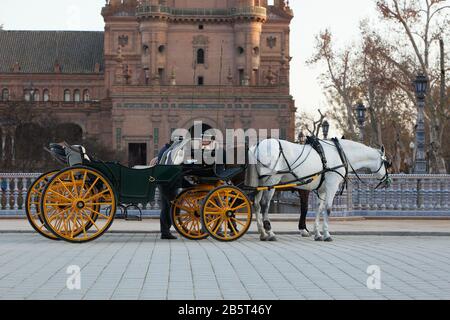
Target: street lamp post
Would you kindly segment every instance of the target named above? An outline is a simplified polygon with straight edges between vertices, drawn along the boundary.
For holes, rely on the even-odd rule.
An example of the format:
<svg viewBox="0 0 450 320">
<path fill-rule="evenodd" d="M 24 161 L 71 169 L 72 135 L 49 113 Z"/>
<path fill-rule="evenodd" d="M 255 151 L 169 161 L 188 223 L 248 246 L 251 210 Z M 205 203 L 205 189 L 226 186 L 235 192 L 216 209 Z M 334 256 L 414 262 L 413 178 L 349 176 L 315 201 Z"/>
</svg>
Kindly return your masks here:
<svg viewBox="0 0 450 320">
<path fill-rule="evenodd" d="M 330 126 L 328 121 L 326 120 L 324 120 L 324 122 L 322 124 L 323 135 L 325 140 L 329 137 L 328 136 Z"/>
<path fill-rule="evenodd" d="M 361 143 L 364 143 L 364 130 L 366 119 L 366 113 L 367 109 L 361 101 L 357 106 L 356 109 L 357 116 L 357 120 L 360 132 L 360 139 Z"/>
<path fill-rule="evenodd" d="M 427 166 L 425 154 L 425 125 L 424 118 L 425 100 L 427 92 L 428 81 L 427 77 L 422 74 L 419 74 L 414 82 L 416 96 L 417 102 L 417 122 L 415 130 L 415 146 L 416 146 L 415 150 L 414 173 L 417 174 L 427 174 Z"/>
<path fill-rule="evenodd" d="M 409 146 L 409 147 L 411 151 L 411 160 L 409 164 L 410 166 L 410 170 L 409 170 L 411 174 L 414 173 L 415 154 L 415 147 L 416 147 L 414 142 L 411 142 Z"/>
</svg>

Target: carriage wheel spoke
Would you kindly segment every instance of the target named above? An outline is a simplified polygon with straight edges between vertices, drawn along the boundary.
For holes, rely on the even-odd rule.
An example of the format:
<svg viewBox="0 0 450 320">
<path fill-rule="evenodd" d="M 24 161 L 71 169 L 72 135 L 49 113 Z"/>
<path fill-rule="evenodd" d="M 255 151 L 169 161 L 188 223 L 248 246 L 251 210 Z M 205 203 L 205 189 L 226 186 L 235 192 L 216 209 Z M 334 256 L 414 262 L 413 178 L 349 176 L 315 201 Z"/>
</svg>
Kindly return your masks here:
<svg viewBox="0 0 450 320">
<path fill-rule="evenodd" d="M 70 171 L 72 183 L 73 183 L 73 186 L 76 198 L 77 197 L 79 197 L 79 193 L 77 188 L 75 178 L 73 172 L 74 171 Z"/>
<path fill-rule="evenodd" d="M 232 217 L 231 219 L 244 227 L 247 225 L 245 224 L 239 220 L 235 218 Z"/>
<path fill-rule="evenodd" d="M 71 195 L 72 199 L 74 197 L 73 193 L 69 190 L 65 183 L 64 184 L 58 176 L 57 180 L 61 183 L 68 193 L 70 197 Z"/>
<path fill-rule="evenodd" d="M 54 189 L 53 190 L 53 185 L 51 189 L 50 188 L 51 196 L 52 196 L 56 195 L 62 198 L 63 198 L 68 201 L 71 202 L 71 200 L 65 196 L 61 194 Z M 48 198 L 52 199 L 54 198 L 50 197 Z"/>
<path fill-rule="evenodd" d="M 96 214 L 107 219 L 109 219 L 112 217 L 107 215 L 106 215 L 99 212 L 89 207 L 86 207 L 87 210 L 91 211 L 91 212 Z"/>
<path fill-rule="evenodd" d="M 236 230 L 236 229 L 232 221 L 231 220 L 230 218 L 229 223 L 231 228 L 235 235 L 239 234 L 238 233 Z"/>
<path fill-rule="evenodd" d="M 100 177 L 97 177 L 94 182 L 89 188 L 84 195 L 83 199 L 87 200 L 86 201 L 90 199 L 85 199 L 86 196 L 89 195 L 89 194 L 94 187 L 100 179 Z"/>
<path fill-rule="evenodd" d="M 90 198 L 85 199 L 84 198 L 85 202 L 89 202 L 88 201 L 100 198 L 103 194 L 110 192 L 110 190 L 108 189 L 106 190 L 105 190 L 90 197 Z"/>
</svg>

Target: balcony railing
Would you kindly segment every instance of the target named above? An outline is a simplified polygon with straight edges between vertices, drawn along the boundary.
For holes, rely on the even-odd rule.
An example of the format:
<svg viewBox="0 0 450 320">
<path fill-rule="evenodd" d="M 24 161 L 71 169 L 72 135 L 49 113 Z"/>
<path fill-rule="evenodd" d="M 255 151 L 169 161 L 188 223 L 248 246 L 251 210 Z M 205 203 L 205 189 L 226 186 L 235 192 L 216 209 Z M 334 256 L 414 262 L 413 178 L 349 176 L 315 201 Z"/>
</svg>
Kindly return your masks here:
<svg viewBox="0 0 450 320">
<path fill-rule="evenodd" d="M 137 16 L 155 15 L 167 15 L 181 17 L 238 17 L 242 16 L 247 17 L 257 17 L 266 18 L 267 14 L 266 8 L 262 7 L 254 7 L 232 8 L 216 8 L 212 9 L 204 8 L 173 8 L 165 6 L 159 5 L 151 5 L 146 3 L 137 6 L 136 13 Z"/>
<path fill-rule="evenodd" d="M 396 215 L 407 216 L 450 216 L 450 175 L 392 175 L 393 183 L 390 189 L 374 189 L 377 183 L 373 176 L 367 175 L 362 175 L 362 183 L 352 176 L 349 188 L 342 196 L 335 197 L 332 216 Z M 28 188 L 39 175 L 35 173 L 0 173 L 0 216 L 24 216 L 24 204 Z M 276 195 L 273 202 L 271 212 L 276 213 L 292 213 L 299 214 L 299 199 L 297 195 L 289 192 L 283 192 Z M 151 203 L 144 203 L 140 205 L 144 211 L 144 215 L 155 215 L 155 210 L 159 210 L 159 200 Z M 316 196 L 311 194 L 309 205 L 310 212 L 317 210 L 318 200 Z"/>
</svg>

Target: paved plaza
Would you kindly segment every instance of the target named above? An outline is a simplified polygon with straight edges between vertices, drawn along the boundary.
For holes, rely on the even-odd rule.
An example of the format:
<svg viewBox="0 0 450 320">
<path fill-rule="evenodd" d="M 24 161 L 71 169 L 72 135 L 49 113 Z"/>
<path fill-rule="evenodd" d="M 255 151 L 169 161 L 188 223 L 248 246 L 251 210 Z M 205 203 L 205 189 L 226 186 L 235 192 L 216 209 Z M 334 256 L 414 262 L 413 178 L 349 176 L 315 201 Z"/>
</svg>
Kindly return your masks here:
<svg viewBox="0 0 450 320">
<path fill-rule="evenodd" d="M 318 243 L 310 239 L 302 239 L 296 235 L 279 235 L 279 242 L 260 242 L 256 235 L 250 234 L 235 243 L 222 243 L 212 240 L 196 241 L 178 240 L 170 242 L 160 240 L 156 234 L 109 233 L 94 242 L 78 245 L 47 240 L 36 234 L 20 233 L 0 233 L 0 299 L 333 299 L 450 299 L 450 242 L 448 237 L 410 236 L 336 236 L 334 243 Z M 367 285 L 369 268 L 379 268 L 381 289 L 370 290 Z M 79 279 L 80 290 L 70 290 L 72 276 L 70 266 L 77 266 L 82 270 Z"/>
</svg>

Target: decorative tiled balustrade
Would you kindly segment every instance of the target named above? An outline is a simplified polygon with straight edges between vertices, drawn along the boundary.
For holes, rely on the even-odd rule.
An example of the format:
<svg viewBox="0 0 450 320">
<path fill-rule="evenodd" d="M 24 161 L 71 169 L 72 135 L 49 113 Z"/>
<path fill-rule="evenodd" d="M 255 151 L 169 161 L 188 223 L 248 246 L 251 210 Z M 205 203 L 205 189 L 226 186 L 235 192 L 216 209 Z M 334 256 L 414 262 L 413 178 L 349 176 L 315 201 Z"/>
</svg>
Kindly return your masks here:
<svg viewBox="0 0 450 320">
<path fill-rule="evenodd" d="M 35 179 L 41 175 L 38 173 L 0 173 L 0 216 L 24 216 L 25 214 L 24 209 L 25 201 L 28 189 Z M 159 201 L 140 205 L 141 208 L 146 215 L 155 215 L 159 209 Z M 158 188 L 156 191 L 156 199 L 160 198 Z M 119 214 L 120 210 L 116 212 Z"/>
<path fill-rule="evenodd" d="M 374 189 L 378 182 L 371 175 L 361 175 L 362 182 L 358 181 L 355 176 L 351 176 L 351 182 L 344 194 L 335 198 L 333 209 L 333 215 L 341 216 L 354 215 L 394 215 L 413 216 L 417 215 L 424 216 L 429 215 L 450 216 L 450 175 L 392 175 L 393 185 L 388 189 Z M 24 216 L 24 205 L 27 191 L 32 182 L 40 174 L 32 173 L 0 173 L 0 216 Z M 283 192 L 276 195 L 271 211 L 275 213 L 299 213 L 299 198 L 297 193 Z M 159 207 L 159 201 L 141 205 L 145 215 L 157 214 Z M 309 204 L 309 211 L 314 212 L 318 206 L 318 198 L 311 193 Z"/>
<path fill-rule="evenodd" d="M 401 174 L 397 175 L 391 175 L 393 182 L 389 189 L 374 189 L 379 182 L 370 175 L 360 175 L 362 182 L 352 175 L 348 186 L 348 190 L 344 191 L 343 195 L 339 195 L 334 199 L 333 209 L 334 215 L 346 216 L 349 215 L 380 215 L 425 216 L 429 215 L 442 216 L 450 216 L 450 175 L 412 175 Z M 299 213 L 299 198 L 296 193 L 284 192 L 276 195 L 276 200 L 272 208 L 272 212 Z M 310 194 L 309 211 L 312 212 L 317 210 L 319 204 L 319 200 L 316 195 Z"/>
</svg>

